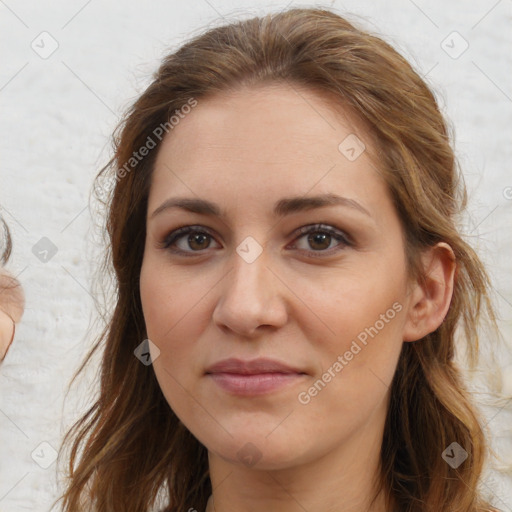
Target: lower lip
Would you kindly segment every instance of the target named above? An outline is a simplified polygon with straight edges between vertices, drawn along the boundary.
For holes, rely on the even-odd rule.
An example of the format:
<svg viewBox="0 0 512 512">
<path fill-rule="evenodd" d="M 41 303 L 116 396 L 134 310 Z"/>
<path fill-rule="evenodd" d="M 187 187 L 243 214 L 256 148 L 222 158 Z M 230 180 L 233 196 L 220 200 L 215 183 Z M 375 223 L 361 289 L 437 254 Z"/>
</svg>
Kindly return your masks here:
<svg viewBox="0 0 512 512">
<path fill-rule="evenodd" d="M 277 390 L 296 382 L 304 376 L 303 374 L 293 373 L 267 373 L 250 375 L 227 373 L 216 373 L 207 375 L 220 387 L 230 393 L 238 395 L 259 395 L 269 393 Z"/>
</svg>

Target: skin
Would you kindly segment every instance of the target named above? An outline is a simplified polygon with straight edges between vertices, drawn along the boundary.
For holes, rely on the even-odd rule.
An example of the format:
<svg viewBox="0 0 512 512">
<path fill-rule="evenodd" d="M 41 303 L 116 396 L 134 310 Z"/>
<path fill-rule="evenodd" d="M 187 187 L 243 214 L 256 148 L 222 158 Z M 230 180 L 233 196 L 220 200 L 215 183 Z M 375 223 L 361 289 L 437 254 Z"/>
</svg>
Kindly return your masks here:
<svg viewBox="0 0 512 512">
<path fill-rule="evenodd" d="M 379 472 L 379 458 L 391 384 L 403 342 L 412 342 L 435 330 L 447 313 L 453 289 L 454 262 L 451 248 L 443 243 L 422 254 L 427 279 L 423 286 L 408 278 L 401 225 L 385 183 L 370 160 L 371 141 L 365 126 L 349 113 L 333 109 L 327 100 L 313 91 L 282 85 L 265 86 L 228 92 L 202 100 L 164 139 L 155 164 L 149 198 L 145 249 L 140 278 L 141 297 L 148 336 L 161 352 L 152 365 L 162 390 L 173 411 L 208 450 L 213 493 L 208 509 L 218 511 L 386 511 L 383 495 L 368 509 L 370 495 Z M 305 374 L 284 388 L 262 396 L 242 397 L 228 394 L 205 376 L 206 367 L 229 356 L 247 360 L 259 357 L 274 358 L 301 369 Z M 306 391 L 350 348 L 357 335 L 377 322 L 397 302 L 402 309 L 380 330 L 306 406 L 298 400 L 299 393 Z M 273 216 L 273 204 L 284 197 L 317 195 L 330 192 L 357 201 L 369 214 L 348 206 L 326 206 L 279 217 Z M 152 213 L 170 197 L 202 198 L 216 203 L 226 212 L 223 218 L 169 207 L 152 218 Z M 162 247 L 162 241 L 174 230 L 187 224 L 209 229 L 205 238 L 188 243 L 187 233 L 172 246 L 192 255 L 178 255 Z M 332 237 L 322 242 L 295 231 L 299 228 L 320 223 L 347 234 L 352 242 L 348 245 Z M 355 132 L 368 148 L 355 161 L 349 161 L 337 147 L 350 134 Z M 248 235 L 254 238 L 264 251 L 250 264 L 235 250 Z M 242 448 L 260 458 L 254 466 L 238 457 Z"/>
<path fill-rule="evenodd" d="M 10 347 L 13 340 L 14 328 L 14 323 L 18 323 L 21 319 L 24 308 L 24 295 L 23 290 L 18 281 L 14 278 L 4 269 L 0 267 L 0 362 L 4 359 Z"/>
</svg>

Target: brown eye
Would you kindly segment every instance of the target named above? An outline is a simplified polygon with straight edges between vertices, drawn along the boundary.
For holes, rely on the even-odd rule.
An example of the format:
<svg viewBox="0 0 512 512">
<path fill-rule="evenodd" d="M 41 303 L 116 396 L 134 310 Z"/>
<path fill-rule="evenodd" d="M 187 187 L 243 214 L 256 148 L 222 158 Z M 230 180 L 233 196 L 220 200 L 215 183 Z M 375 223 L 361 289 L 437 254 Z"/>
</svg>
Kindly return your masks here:
<svg viewBox="0 0 512 512">
<path fill-rule="evenodd" d="M 174 253 L 186 255 L 194 255 L 192 254 L 210 248 L 213 237 L 206 229 L 199 226 L 195 227 L 191 226 L 180 228 L 172 232 L 165 238 L 161 244 L 161 247 Z"/>
<path fill-rule="evenodd" d="M 304 239 L 306 242 L 306 247 L 300 247 L 301 243 L 296 243 L 296 247 L 313 255 L 331 254 L 352 245 L 348 236 L 341 231 L 319 224 L 320 225 L 307 226 L 300 228 L 299 233 L 303 234 L 296 239 L 299 240 Z M 331 245 L 334 242 L 338 242 L 337 244 Z"/>
<path fill-rule="evenodd" d="M 328 249 L 331 241 L 331 235 L 323 233 L 316 233 L 308 235 L 308 242 L 314 250 L 323 250 Z"/>
<path fill-rule="evenodd" d="M 193 233 L 188 236 L 187 241 L 190 248 L 197 250 L 205 249 L 209 246 L 210 240 L 209 235 L 202 233 Z"/>
</svg>

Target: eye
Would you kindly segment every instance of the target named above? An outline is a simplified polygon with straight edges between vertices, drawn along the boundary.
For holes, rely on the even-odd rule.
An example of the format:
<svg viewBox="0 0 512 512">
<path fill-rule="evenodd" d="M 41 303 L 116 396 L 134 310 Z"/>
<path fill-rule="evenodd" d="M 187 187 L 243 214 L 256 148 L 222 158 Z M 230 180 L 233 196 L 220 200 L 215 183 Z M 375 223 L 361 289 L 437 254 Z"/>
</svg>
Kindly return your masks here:
<svg viewBox="0 0 512 512">
<path fill-rule="evenodd" d="M 210 244 L 213 237 L 206 228 L 199 226 L 187 226 L 173 231 L 165 238 L 161 244 L 161 247 L 175 253 L 188 255 L 188 254 L 201 251 L 210 247 Z M 177 246 L 178 248 L 173 248 L 173 246 Z"/>
<path fill-rule="evenodd" d="M 316 253 L 325 253 L 330 254 L 352 245 L 347 235 L 340 231 L 331 227 L 320 224 L 302 227 L 297 231 L 303 235 L 298 237 L 299 240 L 304 238 L 309 247 L 299 247 L 299 249 L 303 249 L 311 254 L 315 256 L 325 254 L 313 254 Z M 337 240 L 338 244 L 331 245 Z M 334 251 L 330 250 L 334 248 Z"/>
</svg>

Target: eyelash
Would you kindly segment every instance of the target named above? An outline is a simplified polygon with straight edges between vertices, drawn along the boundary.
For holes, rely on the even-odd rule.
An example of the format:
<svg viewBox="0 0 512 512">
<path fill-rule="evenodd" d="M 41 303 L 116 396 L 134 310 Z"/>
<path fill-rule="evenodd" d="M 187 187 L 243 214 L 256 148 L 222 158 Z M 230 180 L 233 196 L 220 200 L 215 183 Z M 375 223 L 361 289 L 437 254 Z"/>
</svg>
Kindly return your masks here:
<svg viewBox="0 0 512 512">
<path fill-rule="evenodd" d="M 353 244 L 348 236 L 341 231 L 322 224 L 316 224 L 314 225 L 304 226 L 298 229 L 294 234 L 298 234 L 297 239 L 301 238 L 307 234 L 316 233 L 328 234 L 341 243 L 334 247 L 326 250 L 315 250 L 305 251 L 314 257 L 324 257 L 338 251 L 343 250 L 343 248 L 352 246 Z M 202 253 L 202 251 L 184 251 L 180 249 L 176 249 L 170 248 L 174 243 L 188 234 L 205 234 L 213 238 L 213 236 L 208 229 L 200 226 L 187 226 L 177 229 L 167 235 L 160 244 L 160 247 L 173 253 L 187 256 L 194 256 Z"/>
</svg>

